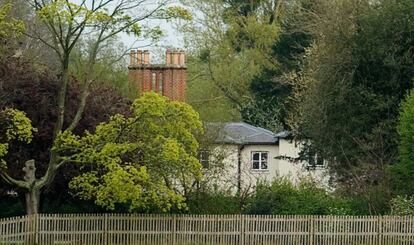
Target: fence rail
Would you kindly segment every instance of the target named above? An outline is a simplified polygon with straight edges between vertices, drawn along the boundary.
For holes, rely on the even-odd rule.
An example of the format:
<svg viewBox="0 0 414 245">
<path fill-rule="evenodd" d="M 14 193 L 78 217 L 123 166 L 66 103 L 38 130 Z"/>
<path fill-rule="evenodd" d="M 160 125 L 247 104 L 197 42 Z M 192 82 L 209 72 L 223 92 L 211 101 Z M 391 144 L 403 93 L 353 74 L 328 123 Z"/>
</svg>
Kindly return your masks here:
<svg viewBox="0 0 414 245">
<path fill-rule="evenodd" d="M 311 245 L 363 244 L 370 245 L 414 245 L 414 217 L 410 216 L 309 216 L 209 215 L 146 215 L 124 214 L 39 214 L 37 215 L 0 219 L 0 244 L 36 244 L 40 245 L 59 244 L 88 245 L 140 244 L 147 245 L 155 244 L 182 245 L 206 245 L 210 244 L 247 245 L 269 244 L 286 245 L 290 244 Z"/>
</svg>

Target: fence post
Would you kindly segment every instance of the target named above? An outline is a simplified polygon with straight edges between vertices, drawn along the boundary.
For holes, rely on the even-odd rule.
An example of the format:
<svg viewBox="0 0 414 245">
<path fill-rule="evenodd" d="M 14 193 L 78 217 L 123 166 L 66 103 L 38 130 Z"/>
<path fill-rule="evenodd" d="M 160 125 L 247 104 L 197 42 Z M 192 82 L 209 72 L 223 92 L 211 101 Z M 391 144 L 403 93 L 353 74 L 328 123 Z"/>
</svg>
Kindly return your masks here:
<svg viewBox="0 0 414 245">
<path fill-rule="evenodd" d="M 241 214 L 239 217 L 240 219 L 240 244 L 243 245 L 245 244 L 245 220 L 244 215 Z"/>
<path fill-rule="evenodd" d="M 314 216 L 310 215 L 312 216 L 309 216 L 310 229 L 309 232 L 309 244 L 312 245 L 314 244 L 315 231 L 314 222 Z"/>
<path fill-rule="evenodd" d="M 176 223 L 177 221 L 176 216 L 174 213 L 172 216 L 172 244 L 170 245 L 176 245 Z"/>
<path fill-rule="evenodd" d="M 383 235 L 383 231 L 382 222 L 383 224 L 382 220 L 382 216 L 378 216 L 377 218 L 378 228 L 378 237 L 377 235 L 378 241 L 378 245 L 382 245 Z"/>
<path fill-rule="evenodd" d="M 106 212 L 104 215 L 104 230 L 103 239 L 104 241 L 103 240 L 104 245 L 107 245 L 108 243 L 108 215 Z"/>
<path fill-rule="evenodd" d="M 39 239 L 40 227 L 41 219 L 40 214 L 35 214 L 35 239 L 35 243 L 36 245 L 39 244 Z"/>
</svg>

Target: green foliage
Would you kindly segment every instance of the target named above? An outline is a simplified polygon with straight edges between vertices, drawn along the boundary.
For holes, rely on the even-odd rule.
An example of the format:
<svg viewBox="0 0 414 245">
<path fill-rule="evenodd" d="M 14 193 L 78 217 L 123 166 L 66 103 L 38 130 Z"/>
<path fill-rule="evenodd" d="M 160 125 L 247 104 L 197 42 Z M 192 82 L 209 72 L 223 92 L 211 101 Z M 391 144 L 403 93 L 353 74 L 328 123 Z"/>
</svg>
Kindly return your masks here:
<svg viewBox="0 0 414 245">
<path fill-rule="evenodd" d="M 93 41 L 89 39 L 79 41 L 79 45 L 75 47 L 70 58 L 72 65 L 70 68 L 70 74 L 80 81 L 84 81 L 88 79 L 95 81 L 99 83 L 111 86 L 120 92 L 121 95 L 128 98 L 132 98 L 131 93 L 132 89 L 128 87 L 128 70 L 125 64 L 124 51 L 126 48 L 122 42 L 116 38 L 112 38 L 105 41 L 99 53 L 98 58 L 94 65 L 94 69 L 91 71 L 88 65 L 89 57 L 92 52 L 93 47 L 91 44 Z"/>
<path fill-rule="evenodd" d="M 93 3 L 91 7 L 88 7 L 85 3 L 77 4 L 63 0 L 57 0 L 43 6 L 37 10 L 37 15 L 44 20 L 53 23 L 64 23 L 70 26 L 73 26 L 83 22 L 88 25 L 94 28 L 116 33 L 120 30 L 125 30 L 127 33 L 132 34 L 136 37 L 142 37 L 144 28 L 139 22 L 140 18 L 137 19 L 127 11 L 141 4 L 132 5 L 125 2 L 121 3 L 117 3 L 117 6 L 113 6 L 115 11 L 111 12 L 105 6 L 106 4 L 101 3 L 101 7 L 97 8 L 98 3 Z M 179 18 L 187 20 L 190 20 L 192 16 L 188 10 L 179 6 L 160 7 L 149 14 L 159 19 L 175 19 Z M 161 36 L 160 29 L 156 27 L 154 28 L 147 28 L 149 32 L 155 40 L 160 36 Z"/>
<path fill-rule="evenodd" d="M 193 17 L 191 12 L 187 9 L 180 6 L 171 6 L 167 8 L 162 10 L 159 14 L 162 18 L 169 19 L 176 18 L 174 19 L 180 18 L 178 19 L 188 20 L 192 20 Z"/>
<path fill-rule="evenodd" d="M 22 34 L 25 29 L 25 27 L 22 21 L 14 19 L 9 17 L 8 14 L 12 7 L 12 4 L 8 3 L 0 7 L 0 40 L 16 37 Z"/>
<path fill-rule="evenodd" d="M 405 100 L 401 105 L 400 120 L 397 128 L 399 137 L 399 162 L 391 167 L 391 169 L 393 176 L 393 183 L 397 193 L 409 195 L 414 195 L 414 184 L 413 180 L 414 172 L 414 153 L 413 149 L 414 145 L 414 90 L 412 90 Z"/>
<path fill-rule="evenodd" d="M 404 216 L 410 215 L 410 216 L 414 215 L 414 196 L 409 197 L 405 196 L 406 197 L 400 196 L 398 196 L 391 200 L 391 215 L 395 215 Z"/>
<path fill-rule="evenodd" d="M 301 64 L 305 53 L 305 49 L 311 45 L 313 38 L 309 33 L 303 31 L 305 24 L 303 20 L 306 13 L 312 11 L 312 5 L 308 5 L 308 0 L 294 0 L 287 3 L 281 3 L 283 7 L 283 11 L 279 20 L 281 28 L 279 36 L 274 42 L 271 54 L 272 58 L 278 62 L 278 66 L 270 69 L 265 69 L 251 81 L 251 89 L 254 99 L 251 103 L 242 110 L 242 116 L 245 121 L 251 124 L 278 132 L 282 129 L 290 129 L 288 122 L 288 116 L 290 109 L 290 97 L 292 94 L 292 85 L 289 78 L 290 74 L 294 73 L 300 70 Z"/>
<path fill-rule="evenodd" d="M 178 191 L 199 178 L 201 166 L 197 158 L 198 143 L 194 135 L 202 132 L 202 126 L 197 113 L 188 105 L 180 102 L 175 102 L 154 93 L 148 93 L 136 100 L 131 107 L 132 115 L 127 118 L 121 115 L 115 115 L 106 123 L 99 124 L 94 133 L 88 133 L 83 137 L 76 136 L 68 132 L 62 133 L 56 141 L 53 150 L 59 152 L 63 161 L 79 162 L 86 172 L 74 178 L 70 185 L 75 195 L 83 199 L 94 199 L 97 205 L 113 210 L 117 204 L 127 204 L 131 211 L 142 210 L 157 210 L 165 212 L 174 207 L 179 209 L 184 208 L 184 198 Z"/>
<path fill-rule="evenodd" d="M 190 54 L 188 58 L 188 76 L 186 93 L 187 101 L 200 115 L 201 119 L 206 122 L 238 121 L 240 120 L 240 114 L 238 110 L 234 109 L 234 105 L 226 98 L 221 90 L 217 88 L 213 81 L 209 80 L 209 75 L 205 73 L 206 65 L 199 61 Z"/>
<path fill-rule="evenodd" d="M 0 170 L 7 168 L 7 164 L 3 158 L 8 154 L 9 142 L 16 141 L 22 142 L 27 144 L 31 142 L 33 137 L 33 133 L 38 131 L 32 127 L 31 120 L 27 117 L 25 113 L 15 109 L 7 108 L 0 112 Z"/>
<path fill-rule="evenodd" d="M 25 214 L 24 206 L 22 204 L 18 199 L 14 197 L 7 196 L 1 198 L 0 207 L 0 216 L 1 218 L 6 217 L 13 217 L 20 216 Z"/>
<path fill-rule="evenodd" d="M 5 157 L 8 152 L 8 144 L 6 143 L 1 143 L 0 146 L 0 170 L 1 168 L 5 168 L 7 167 L 6 163 L 3 158 Z"/>
<path fill-rule="evenodd" d="M 224 114 L 231 115 L 235 112 L 240 113 L 243 107 L 249 104 L 253 98 L 250 89 L 251 81 L 266 68 L 272 69 L 277 62 L 270 55 L 272 46 L 279 33 L 280 28 L 277 24 L 271 21 L 269 16 L 260 14 L 255 15 L 241 16 L 227 11 L 226 6 L 221 0 L 205 0 L 201 1 L 183 1 L 200 15 L 195 16 L 193 21 L 181 27 L 186 36 L 186 40 L 190 49 L 194 49 L 192 60 L 189 64 L 190 78 L 193 76 L 197 78 L 194 82 L 194 87 L 188 87 L 191 95 L 191 90 L 200 84 L 210 92 L 200 94 L 200 98 L 196 98 L 196 92 L 193 101 L 203 101 L 208 104 L 214 104 L 218 108 L 229 111 L 221 114 L 221 110 L 216 112 L 220 115 Z M 232 108 L 227 109 L 230 104 Z"/>
<path fill-rule="evenodd" d="M 306 179 L 301 181 L 297 187 L 288 179 L 282 178 L 280 179 L 276 179 L 270 183 L 260 183 L 251 201 L 248 213 L 255 214 L 261 214 L 306 215 L 348 215 L 352 213 L 348 203 L 344 200 L 327 193 L 325 189 L 319 187 L 311 180 Z"/>
<path fill-rule="evenodd" d="M 233 214 L 240 213 L 239 202 L 237 198 L 233 194 L 217 191 L 209 191 L 197 190 L 189 195 L 187 200 L 187 204 L 189 209 L 189 213 L 196 214 Z"/>
<path fill-rule="evenodd" d="M 0 39 L 1 43 L 0 50 L 0 56 L 1 56 L 3 52 L 5 47 L 3 47 L 7 41 L 8 40 L 13 39 L 18 37 L 24 32 L 25 28 L 23 21 L 18 20 L 9 16 L 9 12 L 10 12 L 13 5 L 10 3 L 8 3 L 1 6 L 0 7 Z"/>
<path fill-rule="evenodd" d="M 18 110 L 14 109 L 7 108 L 1 112 L 1 118 L 0 122 L 2 127 L 1 131 L 5 136 L 5 140 L 8 141 L 16 140 L 27 143 L 30 143 L 33 137 L 33 132 L 34 134 L 37 130 L 32 127 L 31 120 L 27 117 L 25 113 Z"/>
<path fill-rule="evenodd" d="M 312 139 L 312 147 L 330 162 L 329 167 L 343 184 L 352 178 L 360 179 L 354 175 L 353 167 L 376 166 L 360 177 L 365 180 L 357 184 L 364 185 L 366 180 L 371 183 L 380 182 L 383 175 L 376 173 L 385 169 L 387 165 L 394 162 L 397 151 L 397 135 L 396 128 L 400 102 L 411 88 L 414 71 L 414 57 L 412 52 L 414 28 L 414 4 L 412 0 L 394 1 L 369 1 L 319 0 L 314 2 L 314 11 L 309 14 L 306 29 L 316 39 L 313 45 L 307 50 L 303 70 L 293 76 L 292 80 L 295 84 L 295 94 L 292 99 L 298 103 L 294 107 L 299 110 L 292 114 L 294 119 L 291 123 L 297 134 L 305 138 Z M 347 186 L 352 191 L 354 186 Z"/>
<path fill-rule="evenodd" d="M 56 0 L 44 5 L 37 11 L 37 15 L 42 19 L 50 21 L 63 21 L 71 25 L 77 21 L 74 17 L 75 13 L 77 18 L 81 17 L 90 19 L 91 21 L 93 18 L 97 19 L 101 19 L 102 14 L 94 13 L 90 11 L 84 6 L 83 6 L 63 0 Z"/>
</svg>

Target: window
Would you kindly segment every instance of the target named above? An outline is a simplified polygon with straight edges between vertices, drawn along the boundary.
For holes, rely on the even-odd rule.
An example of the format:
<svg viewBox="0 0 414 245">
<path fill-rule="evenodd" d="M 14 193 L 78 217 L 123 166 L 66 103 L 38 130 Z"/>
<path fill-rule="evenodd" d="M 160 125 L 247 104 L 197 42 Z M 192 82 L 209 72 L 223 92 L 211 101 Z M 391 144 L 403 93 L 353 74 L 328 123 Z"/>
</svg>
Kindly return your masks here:
<svg viewBox="0 0 414 245">
<path fill-rule="evenodd" d="M 307 168 L 310 169 L 318 169 L 325 168 L 326 166 L 326 160 L 319 154 L 313 154 L 315 155 L 311 155 L 308 160 L 308 164 Z"/>
<path fill-rule="evenodd" d="M 268 168 L 268 152 L 253 152 L 251 153 L 252 169 L 255 170 L 267 170 Z"/>
<path fill-rule="evenodd" d="M 163 75 L 161 72 L 159 75 L 159 85 L 158 83 L 159 87 L 158 90 L 161 95 L 163 94 Z"/>
<path fill-rule="evenodd" d="M 210 151 L 206 150 L 200 150 L 199 153 L 199 160 L 200 162 L 204 168 L 208 168 L 209 166 Z"/>
<path fill-rule="evenodd" d="M 154 92 L 156 91 L 156 73 L 152 73 L 152 86 L 151 87 Z"/>
</svg>

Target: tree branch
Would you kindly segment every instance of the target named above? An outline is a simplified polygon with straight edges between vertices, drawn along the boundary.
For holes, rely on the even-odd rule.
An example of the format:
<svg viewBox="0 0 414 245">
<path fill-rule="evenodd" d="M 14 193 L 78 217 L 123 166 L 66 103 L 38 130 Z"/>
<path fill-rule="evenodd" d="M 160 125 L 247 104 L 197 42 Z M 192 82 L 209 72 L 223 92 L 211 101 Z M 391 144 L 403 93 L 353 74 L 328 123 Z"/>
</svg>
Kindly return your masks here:
<svg viewBox="0 0 414 245">
<path fill-rule="evenodd" d="M 17 180 L 12 177 L 9 175 L 4 171 L 0 171 L 0 176 L 7 184 L 16 186 L 20 188 L 24 188 L 27 189 L 29 188 L 28 184 L 24 181 Z"/>
</svg>

